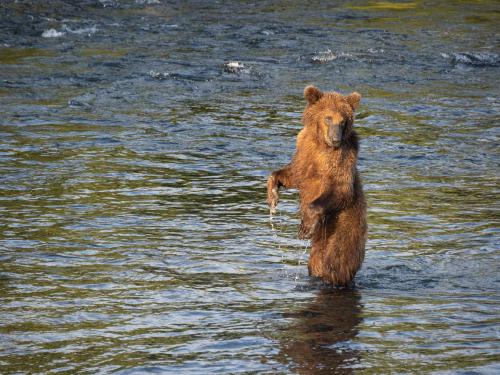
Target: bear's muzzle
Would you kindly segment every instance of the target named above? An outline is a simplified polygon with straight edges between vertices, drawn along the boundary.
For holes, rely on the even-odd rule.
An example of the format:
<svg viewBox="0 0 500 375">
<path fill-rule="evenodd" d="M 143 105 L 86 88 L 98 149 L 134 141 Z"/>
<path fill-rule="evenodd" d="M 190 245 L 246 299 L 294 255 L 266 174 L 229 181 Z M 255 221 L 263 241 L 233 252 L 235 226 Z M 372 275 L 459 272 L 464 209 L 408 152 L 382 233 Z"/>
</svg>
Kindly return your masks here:
<svg viewBox="0 0 500 375">
<path fill-rule="evenodd" d="M 344 122 L 339 123 L 335 123 L 331 117 L 326 117 L 325 122 L 328 127 L 328 131 L 326 139 L 327 144 L 332 147 L 337 148 L 341 145 L 343 137 L 343 132 L 345 124 Z"/>
</svg>

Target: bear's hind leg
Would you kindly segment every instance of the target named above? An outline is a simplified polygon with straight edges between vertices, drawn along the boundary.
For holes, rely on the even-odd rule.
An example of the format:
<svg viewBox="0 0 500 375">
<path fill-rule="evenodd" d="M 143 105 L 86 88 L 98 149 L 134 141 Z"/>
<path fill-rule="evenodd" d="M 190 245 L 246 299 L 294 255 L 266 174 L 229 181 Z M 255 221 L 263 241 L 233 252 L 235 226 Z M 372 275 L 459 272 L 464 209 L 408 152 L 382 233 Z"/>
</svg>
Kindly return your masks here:
<svg viewBox="0 0 500 375">
<path fill-rule="evenodd" d="M 309 275 L 315 277 L 322 278 L 323 274 L 324 265 L 323 260 L 324 257 L 322 249 L 318 245 L 313 243 L 310 254 L 308 265 Z"/>
<path fill-rule="evenodd" d="M 360 210 L 352 209 L 342 212 L 339 216 L 335 232 L 328 239 L 325 249 L 325 253 L 323 275 L 324 280 L 333 284 L 342 285 L 346 285 L 350 284 L 360 267 L 364 259 L 366 235 L 367 230 L 364 215 L 359 215 Z"/>
</svg>

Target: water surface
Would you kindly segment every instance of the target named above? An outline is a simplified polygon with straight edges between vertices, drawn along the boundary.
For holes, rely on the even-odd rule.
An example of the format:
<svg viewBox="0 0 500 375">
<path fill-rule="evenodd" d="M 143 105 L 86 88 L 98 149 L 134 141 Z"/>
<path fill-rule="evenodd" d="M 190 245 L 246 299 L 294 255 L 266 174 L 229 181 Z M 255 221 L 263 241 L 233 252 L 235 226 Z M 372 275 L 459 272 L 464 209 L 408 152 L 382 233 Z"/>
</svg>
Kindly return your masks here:
<svg viewBox="0 0 500 375">
<path fill-rule="evenodd" d="M 113 0 L 58 2 L 3 1 L 0 7 L 0 373 L 342 373 L 495 374 L 500 372 L 498 266 L 500 252 L 498 209 L 499 34 L 500 8 L 495 1 L 336 2 L 337 6 L 319 2 L 179 2 L 146 0 L 128 1 Z M 359 164 L 369 205 L 369 235 L 366 258 L 353 289 L 339 290 L 326 287 L 307 277 L 308 242 L 298 240 L 297 193 L 285 192 L 271 227 L 265 199 L 266 175 L 289 161 L 301 123 L 302 89 L 312 83 L 325 90 L 359 91 L 363 97 L 356 125 L 362 140 Z"/>
</svg>

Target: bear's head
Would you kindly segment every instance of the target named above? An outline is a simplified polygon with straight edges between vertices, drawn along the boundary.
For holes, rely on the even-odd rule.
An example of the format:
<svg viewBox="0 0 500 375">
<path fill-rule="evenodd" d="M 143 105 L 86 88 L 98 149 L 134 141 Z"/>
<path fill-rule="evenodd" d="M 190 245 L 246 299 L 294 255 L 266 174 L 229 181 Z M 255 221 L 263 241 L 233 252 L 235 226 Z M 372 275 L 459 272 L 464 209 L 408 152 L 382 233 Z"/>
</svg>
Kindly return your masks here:
<svg viewBox="0 0 500 375">
<path fill-rule="evenodd" d="M 323 143 L 327 146 L 335 149 L 340 147 L 349 140 L 352 135 L 353 131 L 354 111 L 359 107 L 361 96 L 358 92 L 354 92 L 349 95 L 345 96 L 335 92 L 322 92 L 314 86 L 307 86 L 304 91 L 304 95 L 307 101 L 303 116 L 305 126 L 316 135 L 318 142 Z"/>
</svg>

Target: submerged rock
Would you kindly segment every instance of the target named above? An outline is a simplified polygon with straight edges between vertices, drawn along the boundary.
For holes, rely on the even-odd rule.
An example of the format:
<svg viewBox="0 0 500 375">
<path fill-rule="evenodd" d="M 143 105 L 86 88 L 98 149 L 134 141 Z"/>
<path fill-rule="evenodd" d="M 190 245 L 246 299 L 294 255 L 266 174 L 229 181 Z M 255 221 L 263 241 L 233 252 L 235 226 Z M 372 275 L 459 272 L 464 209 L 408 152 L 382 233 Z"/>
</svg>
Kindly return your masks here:
<svg viewBox="0 0 500 375">
<path fill-rule="evenodd" d="M 500 66 L 500 56 L 494 53 L 484 52 L 476 53 L 466 52 L 464 53 L 450 53 L 452 54 L 441 53 L 441 56 L 447 59 L 450 59 L 453 64 L 458 64 L 474 66 Z"/>
<path fill-rule="evenodd" d="M 237 61 L 225 61 L 223 65 L 223 71 L 227 73 L 238 74 L 242 72 L 245 67 L 241 62 Z"/>
</svg>

